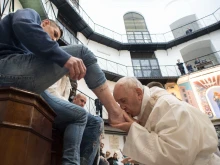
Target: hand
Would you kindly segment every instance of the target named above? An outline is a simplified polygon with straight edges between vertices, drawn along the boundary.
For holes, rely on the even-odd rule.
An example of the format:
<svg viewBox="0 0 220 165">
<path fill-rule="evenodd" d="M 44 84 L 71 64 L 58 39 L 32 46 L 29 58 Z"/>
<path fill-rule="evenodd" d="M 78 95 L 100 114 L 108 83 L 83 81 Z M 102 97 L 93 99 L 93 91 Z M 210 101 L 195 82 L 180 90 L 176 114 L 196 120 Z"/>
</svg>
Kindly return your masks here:
<svg viewBox="0 0 220 165">
<path fill-rule="evenodd" d="M 136 120 L 132 118 L 124 111 L 123 112 L 123 116 L 125 120 L 125 122 L 122 122 L 118 124 L 111 124 L 112 127 L 120 129 L 126 132 L 128 132 L 130 128 L 134 121 L 135 123 L 136 121 Z"/>
<path fill-rule="evenodd" d="M 68 69 L 70 74 L 70 78 L 74 80 L 79 80 L 85 76 L 86 72 L 86 68 L 82 60 L 78 58 L 74 57 L 70 57 L 68 61 L 65 63 L 64 67 Z"/>
<path fill-rule="evenodd" d="M 121 161 L 123 163 L 138 163 L 130 158 L 126 158 Z"/>
</svg>

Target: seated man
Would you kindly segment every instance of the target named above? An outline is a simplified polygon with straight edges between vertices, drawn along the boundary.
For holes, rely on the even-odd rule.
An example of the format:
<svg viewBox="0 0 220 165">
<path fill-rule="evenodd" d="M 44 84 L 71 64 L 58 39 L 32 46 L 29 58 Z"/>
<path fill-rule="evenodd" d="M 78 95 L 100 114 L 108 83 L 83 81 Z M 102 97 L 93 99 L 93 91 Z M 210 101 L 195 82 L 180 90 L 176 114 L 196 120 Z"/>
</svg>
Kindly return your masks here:
<svg viewBox="0 0 220 165">
<path fill-rule="evenodd" d="M 204 66 L 200 66 L 201 62 L 202 63 L 199 58 L 196 58 L 195 62 L 194 62 L 198 70 L 204 69 L 205 67 Z"/>
<path fill-rule="evenodd" d="M 72 154 L 74 159 L 79 159 L 78 154 L 75 154 L 75 152 L 80 152 L 81 161 L 80 159 L 81 164 L 91 164 L 94 160 L 99 147 L 100 142 L 99 138 L 103 130 L 103 121 L 100 117 L 94 116 L 86 112 L 83 108 L 86 102 L 86 96 L 82 94 L 77 94 L 74 98 L 73 104 L 68 101 L 70 93 L 71 86 L 69 78 L 65 75 L 59 80 L 51 86 L 46 90 L 55 97 L 50 96 L 48 93 L 42 95 L 48 103 L 54 110 L 57 114 L 60 113 L 55 119 L 55 126 L 64 133 L 64 139 L 65 137 L 65 129 L 71 126 L 64 123 L 62 118 L 63 114 L 62 111 L 69 111 L 68 115 L 71 116 L 71 120 L 74 119 L 71 123 L 72 130 L 77 131 L 77 134 L 72 134 L 72 139 L 66 139 L 64 145 L 73 145 L 73 149 L 75 149 Z M 61 100 L 58 101 L 58 98 L 63 99 L 66 106 L 60 106 Z M 64 154 L 66 151 L 64 149 Z M 75 106 L 75 104 L 79 106 Z"/>
<path fill-rule="evenodd" d="M 57 120 L 59 120 L 61 126 L 65 125 L 64 142 L 63 165 L 78 164 L 85 164 L 80 162 L 79 148 L 74 148 L 74 145 L 69 141 L 73 140 L 74 133 L 80 134 L 84 133 L 82 128 L 75 129 L 76 124 L 73 122 L 83 122 L 79 119 L 85 120 L 85 112 L 83 111 L 77 116 L 69 109 L 83 109 L 78 106 L 74 106 L 70 103 L 54 96 L 44 91 L 66 74 L 69 73 L 71 79 L 78 80 L 84 77 L 88 86 L 96 95 L 101 101 L 109 113 L 109 118 L 111 123 L 117 123 L 125 120 L 121 112 L 122 111 L 112 96 L 106 81 L 104 74 L 98 65 L 97 60 L 93 53 L 84 46 L 82 45 L 72 45 L 60 47 L 56 41 L 62 36 L 62 30 L 56 24 L 54 21 L 46 19 L 41 22 L 39 14 L 35 11 L 31 9 L 22 9 L 8 15 L 3 18 L 0 22 L 0 87 L 12 86 L 31 91 L 40 94 L 41 92 L 43 97 L 57 113 Z M 76 137 L 74 140 L 78 140 L 80 145 L 80 139 Z M 78 128 L 82 125 L 78 124 Z M 92 164 L 92 162 L 88 162 L 88 164 Z M 95 143 L 94 145 L 99 145 Z"/>
<path fill-rule="evenodd" d="M 196 58 L 196 59 L 194 63 L 196 64 L 200 64 L 201 63 L 199 58 Z"/>
<path fill-rule="evenodd" d="M 194 71 L 192 65 L 188 63 L 186 63 L 186 67 L 189 73 L 193 72 Z"/>
<path fill-rule="evenodd" d="M 162 88 L 156 87 L 149 88 L 142 85 L 135 77 L 123 77 L 116 84 L 113 93 L 115 99 L 125 111 L 133 117 L 137 116 L 140 124 L 136 123 L 134 120 L 124 113 L 124 117 L 126 117 L 126 122 L 114 125 L 113 126 L 128 132 L 128 135 L 124 147 L 123 154 L 140 163 L 150 165 L 219 165 L 220 159 L 214 152 L 216 152 L 218 143 L 217 135 L 213 125 L 207 115 L 206 115 L 199 110 L 187 103 L 179 100 Z"/>
<path fill-rule="evenodd" d="M 86 96 L 81 93 L 80 93 L 76 94 L 77 95 L 73 98 L 72 102 L 77 105 L 83 107 L 85 106 L 87 100 Z"/>
</svg>

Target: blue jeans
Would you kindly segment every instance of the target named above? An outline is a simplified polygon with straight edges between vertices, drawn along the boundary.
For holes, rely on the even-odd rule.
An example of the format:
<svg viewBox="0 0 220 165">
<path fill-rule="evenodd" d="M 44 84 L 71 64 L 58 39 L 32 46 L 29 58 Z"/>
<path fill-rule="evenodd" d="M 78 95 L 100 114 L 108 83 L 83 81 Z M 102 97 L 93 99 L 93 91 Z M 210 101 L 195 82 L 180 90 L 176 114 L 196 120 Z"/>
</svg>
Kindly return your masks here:
<svg viewBox="0 0 220 165">
<path fill-rule="evenodd" d="M 69 71 L 63 67 L 63 68 L 53 62 L 46 59 L 33 54 L 29 55 L 17 54 L 10 54 L 12 55 L 0 56 L 0 87 L 7 86 L 12 86 L 31 91 L 39 94 L 41 93 L 58 80 L 65 75 Z M 98 65 L 96 57 L 94 56 L 92 52 L 88 50 L 89 49 L 82 45 L 72 45 L 68 46 L 60 47 L 68 53 L 73 56 L 82 59 L 87 69 L 86 75 L 84 78 L 87 84 L 90 89 L 94 89 L 105 83 L 106 79 L 104 74 Z"/>
<path fill-rule="evenodd" d="M 58 114 L 55 120 L 55 124 L 63 130 L 65 129 L 64 138 L 64 144 L 63 165 L 78 164 L 83 164 L 83 162 L 91 165 L 97 151 L 96 145 L 99 141 L 99 131 L 101 126 L 97 123 L 102 122 L 100 118 L 98 119 L 86 113 L 84 109 L 80 107 L 63 100 L 56 98 L 44 91 L 67 73 L 69 71 L 65 68 L 63 68 L 53 62 L 33 54 L 32 55 L 16 54 L 12 54 L 4 56 L 0 56 L 0 87 L 12 86 L 31 91 L 39 94 L 43 92 L 42 96 L 49 104 L 54 110 Z M 82 45 L 69 45 L 61 48 L 75 57 L 81 58 L 83 61 L 87 69 L 86 76 L 84 77 L 87 84 L 90 89 L 94 89 L 105 83 L 106 79 L 103 72 L 97 64 L 97 60 L 91 51 Z M 81 152 L 81 157 L 82 163 L 80 163 L 79 159 L 79 146 L 81 143 L 81 149 L 84 152 Z M 81 139 L 83 141 L 80 143 Z"/>
<path fill-rule="evenodd" d="M 103 121 L 100 117 L 92 115 L 88 113 L 81 107 L 56 97 L 50 94 L 49 92 L 45 91 L 41 95 L 44 99 L 51 107 L 55 111 L 57 115 L 55 119 L 54 123 L 57 128 L 64 133 L 63 140 L 63 158 L 62 165 L 92 165 L 100 144 L 99 138 L 103 130 Z"/>
</svg>

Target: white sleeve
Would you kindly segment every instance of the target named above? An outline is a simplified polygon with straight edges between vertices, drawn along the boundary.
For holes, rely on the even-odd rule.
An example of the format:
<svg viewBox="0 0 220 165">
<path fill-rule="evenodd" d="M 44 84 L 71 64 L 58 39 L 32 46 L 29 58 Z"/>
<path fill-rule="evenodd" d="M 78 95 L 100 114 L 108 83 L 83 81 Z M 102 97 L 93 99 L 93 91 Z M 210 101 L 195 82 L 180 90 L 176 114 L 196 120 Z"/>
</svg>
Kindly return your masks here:
<svg viewBox="0 0 220 165">
<path fill-rule="evenodd" d="M 64 94 L 64 98 L 68 100 L 70 95 L 71 85 L 69 77 L 66 76 L 66 81 Z"/>
<path fill-rule="evenodd" d="M 61 95 L 58 91 L 57 88 L 58 90 L 58 84 L 60 83 L 57 83 L 61 80 L 59 80 L 47 89 L 50 94 L 52 94 L 52 95 L 64 100 L 68 100 L 64 97 L 62 96 Z"/>
</svg>

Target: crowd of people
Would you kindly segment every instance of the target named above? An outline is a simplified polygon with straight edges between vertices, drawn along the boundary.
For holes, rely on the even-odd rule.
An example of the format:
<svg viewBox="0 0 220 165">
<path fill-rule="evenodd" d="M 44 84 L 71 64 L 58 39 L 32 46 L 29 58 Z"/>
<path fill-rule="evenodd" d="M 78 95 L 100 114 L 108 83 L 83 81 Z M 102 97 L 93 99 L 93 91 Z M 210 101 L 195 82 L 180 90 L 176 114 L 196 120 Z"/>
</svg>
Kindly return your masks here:
<svg viewBox="0 0 220 165">
<path fill-rule="evenodd" d="M 100 160 L 99 165 L 117 165 L 121 164 L 119 160 L 118 155 L 115 151 L 113 154 L 113 156 L 112 156 L 110 151 L 108 149 L 105 154 L 103 151 L 104 145 L 104 143 L 101 143 L 100 146 Z"/>
<path fill-rule="evenodd" d="M 188 62 L 185 63 L 185 65 L 188 71 L 188 73 L 191 73 L 195 71 L 194 69 L 201 70 L 205 68 L 205 66 L 200 64 L 204 64 L 208 62 L 206 60 L 202 60 L 202 61 L 198 58 L 196 58 L 194 62 L 195 66 L 194 64 L 194 67 Z M 181 74 L 181 75 L 185 75 L 186 73 L 184 66 L 184 63 L 179 61 L 181 60 L 179 59 L 178 58 L 176 65 L 177 65 L 179 70 Z"/>
<path fill-rule="evenodd" d="M 124 147 L 123 154 L 127 156 L 122 163 L 133 163 L 157 165 L 219 165 L 220 159 L 216 154 L 218 142 L 217 136 L 213 125 L 208 117 L 199 110 L 183 101 L 182 102 L 162 88 L 153 83 L 151 86 L 144 86 L 134 77 L 125 77 L 120 79 L 115 85 L 113 95 L 110 90 L 103 72 L 97 63 L 97 59 L 89 49 L 82 45 L 72 45 L 60 47 L 56 41 L 62 36 L 62 31 L 54 21 L 48 19 L 41 21 L 39 14 L 35 11 L 31 9 L 22 9 L 8 15 L 0 21 L 0 87 L 12 86 L 34 92 L 41 95 L 43 98 L 57 114 L 54 123 L 57 128 L 63 132 L 63 152 L 62 165 L 92 165 L 99 150 L 100 144 L 100 137 L 103 131 L 103 120 L 98 116 L 94 116 L 90 114 L 83 108 L 86 102 L 82 95 L 78 96 L 73 99 L 73 103 L 68 101 L 68 92 L 70 87 L 67 79 L 79 80 L 84 78 L 88 86 L 95 94 L 108 112 L 109 122 L 111 126 L 122 130 L 128 133 Z M 106 158 L 109 163 L 117 163 L 117 156 L 115 153 L 112 158 Z M 186 73 L 179 64 L 182 73 Z"/>
</svg>

